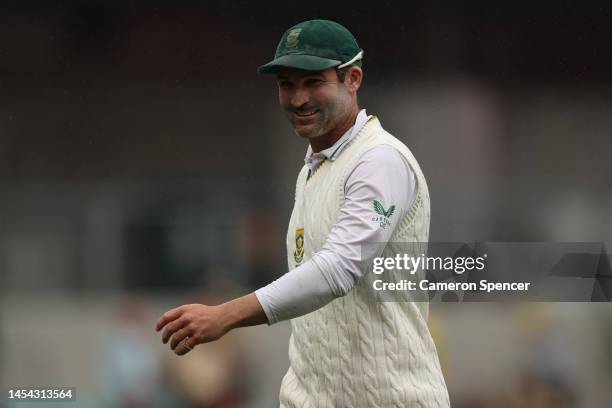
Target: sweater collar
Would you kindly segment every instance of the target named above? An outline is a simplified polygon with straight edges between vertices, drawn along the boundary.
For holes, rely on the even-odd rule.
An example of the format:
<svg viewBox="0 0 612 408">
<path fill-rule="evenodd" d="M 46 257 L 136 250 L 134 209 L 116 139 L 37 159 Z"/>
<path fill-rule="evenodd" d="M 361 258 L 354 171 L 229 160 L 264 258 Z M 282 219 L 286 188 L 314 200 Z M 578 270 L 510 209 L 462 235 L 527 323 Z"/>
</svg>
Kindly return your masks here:
<svg viewBox="0 0 612 408">
<path fill-rule="evenodd" d="M 327 159 L 334 161 L 339 155 L 349 142 L 363 127 L 370 118 L 367 114 L 365 109 L 362 109 L 358 114 L 354 125 L 332 146 L 317 153 L 313 153 L 311 148 L 309 145 L 304 161 L 310 170 L 310 171 L 314 171 L 318 165 Z"/>
</svg>

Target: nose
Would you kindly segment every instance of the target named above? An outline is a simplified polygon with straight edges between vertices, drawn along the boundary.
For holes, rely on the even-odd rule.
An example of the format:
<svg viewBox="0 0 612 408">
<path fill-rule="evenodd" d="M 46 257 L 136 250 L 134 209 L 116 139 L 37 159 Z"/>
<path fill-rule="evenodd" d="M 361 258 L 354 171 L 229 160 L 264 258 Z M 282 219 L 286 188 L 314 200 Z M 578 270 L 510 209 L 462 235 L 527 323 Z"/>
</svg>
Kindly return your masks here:
<svg viewBox="0 0 612 408">
<path fill-rule="evenodd" d="M 307 90 L 302 87 L 296 87 L 292 95 L 291 94 L 290 103 L 292 108 L 296 108 L 296 109 L 301 107 L 308 102 L 309 102 L 309 94 Z"/>
</svg>

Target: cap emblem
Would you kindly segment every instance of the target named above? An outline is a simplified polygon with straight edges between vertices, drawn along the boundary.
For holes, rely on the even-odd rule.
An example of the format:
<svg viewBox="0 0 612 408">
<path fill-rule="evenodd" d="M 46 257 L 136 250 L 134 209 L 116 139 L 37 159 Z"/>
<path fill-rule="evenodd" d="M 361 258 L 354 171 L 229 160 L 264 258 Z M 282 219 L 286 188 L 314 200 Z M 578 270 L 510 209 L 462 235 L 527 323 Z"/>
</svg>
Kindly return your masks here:
<svg viewBox="0 0 612 408">
<path fill-rule="evenodd" d="M 298 28 L 291 30 L 288 34 L 286 40 L 286 47 L 291 48 L 297 46 L 298 42 L 299 36 L 302 30 L 302 28 Z"/>
</svg>

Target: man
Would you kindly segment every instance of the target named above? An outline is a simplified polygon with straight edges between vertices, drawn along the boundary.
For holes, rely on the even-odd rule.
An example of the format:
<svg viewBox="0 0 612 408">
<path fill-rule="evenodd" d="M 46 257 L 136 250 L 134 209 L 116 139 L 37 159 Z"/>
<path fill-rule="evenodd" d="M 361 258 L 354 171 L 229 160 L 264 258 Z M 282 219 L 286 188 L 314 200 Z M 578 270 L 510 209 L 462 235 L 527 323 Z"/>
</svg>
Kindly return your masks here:
<svg viewBox="0 0 612 408">
<path fill-rule="evenodd" d="M 427 242 L 429 227 L 429 196 L 426 182 L 418 164 L 407 147 L 384 130 L 377 119 L 358 107 L 357 94 L 362 82 L 362 51 L 351 33 L 338 23 L 324 20 L 312 20 L 298 24 L 285 32 L 276 50 L 275 59 L 259 68 L 259 73 L 276 75 L 281 106 L 297 134 L 310 142 L 304 166 L 298 175 L 294 207 L 287 234 L 288 273 L 254 293 L 218 306 L 186 305 L 166 312 L 157 323 L 157 331 L 165 327 L 162 338 L 180 356 L 200 343 L 216 340 L 233 328 L 292 319 L 292 333 L 289 346 L 290 367 L 281 384 L 280 405 L 286 407 L 448 407 L 449 402 L 435 347 L 427 327 L 427 304 L 410 302 L 376 302 L 364 277 L 373 258 L 380 255 L 390 241 Z"/>
</svg>

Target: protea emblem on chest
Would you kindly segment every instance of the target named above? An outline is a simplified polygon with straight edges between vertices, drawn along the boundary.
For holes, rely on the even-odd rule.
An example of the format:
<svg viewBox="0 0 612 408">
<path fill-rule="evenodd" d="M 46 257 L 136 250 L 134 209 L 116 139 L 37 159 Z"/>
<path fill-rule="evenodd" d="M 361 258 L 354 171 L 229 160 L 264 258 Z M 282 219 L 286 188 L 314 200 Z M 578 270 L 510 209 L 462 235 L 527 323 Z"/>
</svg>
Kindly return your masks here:
<svg viewBox="0 0 612 408">
<path fill-rule="evenodd" d="M 302 262 L 304 255 L 304 229 L 302 228 L 298 228 L 297 230 L 296 228 L 295 239 L 295 249 L 293 253 L 296 264 L 300 264 Z"/>
</svg>

